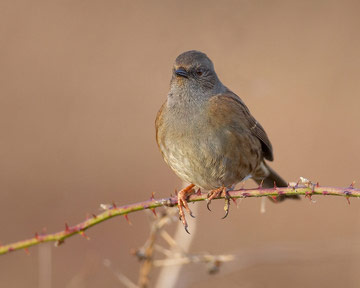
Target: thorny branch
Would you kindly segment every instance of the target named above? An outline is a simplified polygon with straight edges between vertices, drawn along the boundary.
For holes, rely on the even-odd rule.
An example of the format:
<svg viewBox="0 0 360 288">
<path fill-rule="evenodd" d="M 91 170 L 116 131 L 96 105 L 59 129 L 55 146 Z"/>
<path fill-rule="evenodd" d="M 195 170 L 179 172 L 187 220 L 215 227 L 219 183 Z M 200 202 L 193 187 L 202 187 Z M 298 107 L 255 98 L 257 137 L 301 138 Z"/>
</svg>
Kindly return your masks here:
<svg viewBox="0 0 360 288">
<path fill-rule="evenodd" d="M 40 244 L 40 243 L 54 241 L 56 246 L 62 244 L 66 238 L 79 234 L 88 239 L 85 233 L 87 229 L 111 218 L 122 215 L 128 220 L 127 214 L 148 209 L 155 211 L 155 208 L 164 206 L 169 207 L 177 205 L 177 196 L 166 198 L 156 199 L 152 196 L 150 200 L 146 201 L 118 207 L 116 204 L 108 205 L 102 205 L 105 211 L 86 220 L 76 225 L 72 226 L 65 225 L 65 229 L 56 233 L 44 234 L 40 234 L 36 233 L 35 236 L 29 239 L 0 246 L 0 255 L 25 248 L 25 252 L 29 247 Z M 313 184 L 310 182 L 300 183 L 296 183 L 287 187 L 277 187 L 264 189 L 260 187 L 255 189 L 242 189 L 229 191 L 229 195 L 234 201 L 238 198 L 259 197 L 271 197 L 275 198 L 282 195 L 303 195 L 310 198 L 314 195 L 333 196 L 342 196 L 346 198 L 349 203 L 349 197 L 360 197 L 360 189 L 354 188 L 354 183 L 346 188 L 320 186 L 319 184 Z M 189 197 L 188 201 L 191 202 L 205 201 L 207 198 L 207 194 L 197 193 Z M 216 199 L 224 199 L 223 195 Z"/>
</svg>

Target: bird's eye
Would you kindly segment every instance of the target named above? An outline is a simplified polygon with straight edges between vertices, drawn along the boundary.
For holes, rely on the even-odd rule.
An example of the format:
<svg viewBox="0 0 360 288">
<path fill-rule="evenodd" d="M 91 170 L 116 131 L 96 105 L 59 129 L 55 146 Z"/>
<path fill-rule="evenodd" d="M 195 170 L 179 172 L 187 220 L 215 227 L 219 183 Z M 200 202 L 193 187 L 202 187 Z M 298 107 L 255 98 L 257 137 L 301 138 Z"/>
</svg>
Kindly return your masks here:
<svg viewBox="0 0 360 288">
<path fill-rule="evenodd" d="M 203 70 L 198 69 L 197 71 L 196 69 L 196 73 L 198 76 L 202 76 L 203 74 Z"/>
</svg>

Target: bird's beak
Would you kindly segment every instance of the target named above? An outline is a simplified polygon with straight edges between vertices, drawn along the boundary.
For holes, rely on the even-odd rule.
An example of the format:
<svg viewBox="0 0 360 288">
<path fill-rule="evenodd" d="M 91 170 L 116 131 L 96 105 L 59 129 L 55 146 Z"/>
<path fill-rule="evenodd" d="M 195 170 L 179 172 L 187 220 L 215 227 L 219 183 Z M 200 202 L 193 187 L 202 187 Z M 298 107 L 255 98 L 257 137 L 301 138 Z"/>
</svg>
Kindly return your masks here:
<svg viewBox="0 0 360 288">
<path fill-rule="evenodd" d="M 188 78 L 188 73 L 185 69 L 181 67 L 182 68 L 177 68 L 179 69 L 175 70 L 175 74 L 182 77 Z"/>
</svg>

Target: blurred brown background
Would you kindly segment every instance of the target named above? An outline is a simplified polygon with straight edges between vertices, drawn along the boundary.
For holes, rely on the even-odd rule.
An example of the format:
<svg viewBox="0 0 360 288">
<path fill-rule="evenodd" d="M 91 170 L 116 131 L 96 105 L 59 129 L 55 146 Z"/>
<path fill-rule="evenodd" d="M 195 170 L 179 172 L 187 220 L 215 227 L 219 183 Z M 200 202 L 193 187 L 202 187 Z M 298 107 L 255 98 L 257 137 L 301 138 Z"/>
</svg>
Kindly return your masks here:
<svg viewBox="0 0 360 288">
<path fill-rule="evenodd" d="M 49 233 L 63 229 L 65 223 L 74 224 L 84 219 L 87 213 L 99 213 L 99 204 L 115 201 L 124 204 L 148 199 L 153 191 L 159 197 L 165 197 L 182 183 L 166 165 L 157 149 L 154 134 L 154 120 L 159 107 L 166 98 L 172 63 L 179 53 L 192 49 L 204 51 L 213 60 L 220 79 L 243 99 L 268 133 L 275 150 L 275 162 L 271 165 L 290 182 L 302 176 L 329 186 L 347 186 L 354 180 L 360 182 L 359 164 L 360 156 L 359 112 L 360 102 L 360 1 L 350 1 L 81 1 L 75 0 L 47 1 L 1 0 L 0 5 L 0 239 L 3 244 L 27 238 L 46 227 Z M 223 202 L 215 201 L 212 213 L 206 211 L 204 202 L 198 205 L 196 230 L 190 252 L 233 253 L 241 256 L 235 261 L 224 265 L 218 275 L 209 276 L 203 264 L 184 266 L 181 273 L 183 280 L 175 287 L 359 287 L 358 268 L 360 264 L 360 201 L 354 199 L 349 207 L 343 198 L 319 197 L 314 204 L 307 200 L 276 205 L 267 202 L 266 214 L 259 214 L 260 199 L 244 199 L 238 209 L 233 208 L 228 219 L 221 221 Z M 134 226 L 129 226 L 121 216 L 88 230 L 91 242 L 79 237 L 70 238 L 60 248 L 52 248 L 51 287 L 123 287 L 111 271 L 103 265 L 103 259 L 110 259 L 115 269 L 136 282 L 139 264 L 129 251 L 142 245 L 149 233 L 148 216 L 143 212 L 130 215 Z M 40 287 L 39 270 L 39 247 L 30 248 L 30 257 L 20 251 L 0 257 L 0 287 Z M 156 271 L 152 277 L 152 286 L 156 283 Z"/>
</svg>

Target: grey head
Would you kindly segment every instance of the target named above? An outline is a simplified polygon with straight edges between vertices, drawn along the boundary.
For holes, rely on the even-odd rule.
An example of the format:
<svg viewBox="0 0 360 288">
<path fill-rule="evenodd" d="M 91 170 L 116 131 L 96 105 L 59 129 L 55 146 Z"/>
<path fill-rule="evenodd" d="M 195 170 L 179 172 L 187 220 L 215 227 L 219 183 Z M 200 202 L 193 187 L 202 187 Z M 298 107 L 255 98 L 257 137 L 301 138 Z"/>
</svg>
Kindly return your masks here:
<svg viewBox="0 0 360 288">
<path fill-rule="evenodd" d="M 225 91 L 226 89 L 219 79 L 214 69 L 214 65 L 207 55 L 199 51 L 192 50 L 180 54 L 176 59 L 173 68 L 172 78 L 170 84 L 171 88 L 168 97 L 171 102 L 176 101 L 176 102 L 183 101 L 194 104 L 194 102 L 199 103 L 207 100 L 212 96 Z"/>
</svg>

